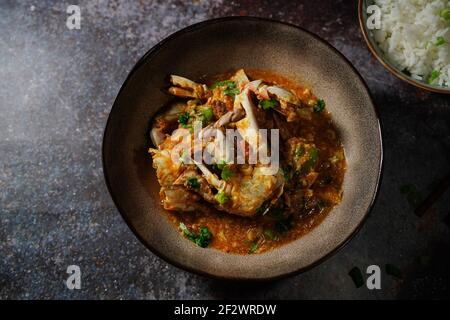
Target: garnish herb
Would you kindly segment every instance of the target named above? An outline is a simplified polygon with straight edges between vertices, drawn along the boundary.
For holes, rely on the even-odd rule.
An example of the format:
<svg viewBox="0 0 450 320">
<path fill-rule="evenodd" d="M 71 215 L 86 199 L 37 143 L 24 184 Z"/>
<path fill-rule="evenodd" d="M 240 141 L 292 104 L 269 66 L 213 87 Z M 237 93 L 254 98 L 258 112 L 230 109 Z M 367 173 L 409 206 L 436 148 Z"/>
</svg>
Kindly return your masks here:
<svg viewBox="0 0 450 320">
<path fill-rule="evenodd" d="M 239 89 L 235 87 L 228 87 L 228 88 L 224 90 L 224 94 L 229 96 L 233 97 L 238 94 L 239 94 Z"/>
<path fill-rule="evenodd" d="M 401 278 L 402 277 L 401 272 L 399 268 L 391 264 L 386 264 L 385 266 L 385 270 L 388 275 L 391 275 L 397 278 Z"/>
<path fill-rule="evenodd" d="M 360 269 L 357 267 L 355 267 L 351 269 L 348 274 L 352 279 L 356 287 L 359 288 L 364 284 L 364 280 Z"/>
<path fill-rule="evenodd" d="M 212 237 L 212 236 L 208 228 L 206 227 L 201 227 L 200 229 L 200 233 L 196 239 L 195 242 L 197 245 L 203 248 L 207 247 L 209 244 Z"/>
<path fill-rule="evenodd" d="M 439 37 L 437 37 L 435 44 L 435 46 L 440 46 L 446 43 L 445 39 L 441 36 Z"/>
<path fill-rule="evenodd" d="M 274 107 L 278 106 L 278 101 L 274 99 L 270 99 L 272 100 L 264 100 L 260 101 L 259 105 L 260 105 L 262 109 L 267 110 Z"/>
<path fill-rule="evenodd" d="M 431 84 L 439 77 L 440 73 L 438 70 L 433 70 L 428 79 L 427 83 L 430 84 Z"/>
<path fill-rule="evenodd" d="M 214 89 L 214 88 L 226 86 L 226 87 L 231 86 L 235 86 L 235 83 L 231 80 L 222 80 L 224 81 L 219 81 L 215 82 L 211 88 Z"/>
<path fill-rule="evenodd" d="M 317 102 L 317 103 L 313 108 L 314 112 L 319 113 L 323 111 L 326 105 L 325 101 L 323 99 L 319 99 Z"/>
<path fill-rule="evenodd" d="M 178 117 L 178 122 L 184 127 L 185 127 L 189 124 L 188 123 L 190 116 L 188 112 L 184 112 L 186 113 L 181 113 Z"/>
<path fill-rule="evenodd" d="M 207 227 L 201 227 L 200 230 L 199 234 L 197 235 L 190 231 L 185 224 L 181 222 L 179 226 L 181 230 L 187 238 L 199 246 L 203 248 L 206 248 L 209 244 L 212 237 L 212 235 Z"/>
<path fill-rule="evenodd" d="M 259 246 L 258 242 L 254 242 L 251 246 L 249 250 L 250 255 L 251 254 L 254 253 L 258 250 Z"/>
<path fill-rule="evenodd" d="M 227 195 L 223 192 L 218 192 L 215 197 L 216 200 L 222 205 L 229 201 L 230 199 L 228 195 Z"/>
<path fill-rule="evenodd" d="M 235 95 L 239 93 L 239 89 L 236 87 L 236 83 L 234 81 L 230 80 L 227 80 L 223 81 L 219 81 L 215 83 L 212 87 L 213 89 L 217 87 L 226 87 L 224 90 L 224 94 L 227 95 L 234 97 Z"/>
<path fill-rule="evenodd" d="M 191 177 L 187 179 L 187 185 L 192 188 L 196 189 L 200 187 L 200 183 L 198 182 L 197 178 L 193 177 Z"/>
<path fill-rule="evenodd" d="M 225 160 L 223 160 L 218 163 L 216 165 L 219 170 L 223 170 L 226 165 L 227 164 Z"/>
<path fill-rule="evenodd" d="M 213 112 L 212 108 L 208 107 L 201 110 L 202 120 L 203 124 L 208 123 L 212 120 L 213 116 Z"/>
<path fill-rule="evenodd" d="M 225 165 L 222 170 L 221 174 L 221 178 L 226 181 L 231 177 L 233 177 L 234 176 L 234 172 L 230 170 L 230 168 L 229 167 Z"/>
<path fill-rule="evenodd" d="M 450 7 L 448 7 L 444 9 L 440 12 L 440 17 L 444 19 L 445 20 L 450 20 Z"/>
</svg>

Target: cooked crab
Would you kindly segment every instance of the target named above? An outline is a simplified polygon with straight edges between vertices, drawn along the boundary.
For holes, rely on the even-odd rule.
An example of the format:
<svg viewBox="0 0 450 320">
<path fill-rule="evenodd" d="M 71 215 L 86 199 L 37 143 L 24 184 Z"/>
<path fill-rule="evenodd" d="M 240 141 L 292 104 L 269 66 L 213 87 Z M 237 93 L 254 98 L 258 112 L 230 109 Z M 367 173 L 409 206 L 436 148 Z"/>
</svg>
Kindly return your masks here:
<svg viewBox="0 0 450 320">
<path fill-rule="evenodd" d="M 179 76 L 171 75 L 170 80 L 173 86 L 168 89 L 171 94 L 188 100 L 170 105 L 165 112 L 156 119 L 151 130 L 151 137 L 156 149 L 150 149 L 158 180 L 161 185 L 160 193 L 164 208 L 170 210 L 189 211 L 196 210 L 209 203 L 219 210 L 238 215 L 248 217 L 256 215 L 263 207 L 265 211 L 283 195 L 285 181 L 281 170 L 271 171 L 269 165 L 258 156 L 255 164 L 235 164 L 238 156 L 222 152 L 218 146 L 227 129 L 237 128 L 244 158 L 252 154 L 267 154 L 270 148 L 269 143 L 259 133 L 259 128 L 273 128 L 275 123 L 272 114 L 262 110 L 272 108 L 285 117 L 284 121 L 291 122 L 301 118 L 301 108 L 305 108 L 295 94 L 284 88 L 258 80 L 250 81 L 242 68 L 228 80 L 216 82 L 213 86 L 209 87 Z M 196 152 L 206 152 L 211 154 L 215 164 L 207 164 L 195 157 Z M 294 159 L 293 166 L 305 166 Z M 179 151 L 179 146 L 184 142 L 183 155 Z M 311 150 L 305 144 L 306 152 Z M 298 142 L 292 142 L 293 146 Z"/>
</svg>

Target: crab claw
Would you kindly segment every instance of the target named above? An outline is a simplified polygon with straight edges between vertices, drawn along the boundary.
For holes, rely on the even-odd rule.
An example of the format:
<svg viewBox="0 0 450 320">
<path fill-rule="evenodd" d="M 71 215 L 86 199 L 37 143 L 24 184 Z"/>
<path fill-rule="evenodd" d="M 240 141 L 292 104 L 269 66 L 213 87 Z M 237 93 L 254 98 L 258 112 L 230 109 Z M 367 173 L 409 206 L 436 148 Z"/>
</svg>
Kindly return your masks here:
<svg viewBox="0 0 450 320">
<path fill-rule="evenodd" d="M 189 79 L 180 76 L 174 75 L 170 75 L 170 82 L 175 86 L 169 88 L 168 91 L 171 94 L 179 97 L 194 98 L 202 98 L 207 90 L 207 88 L 205 85 L 199 84 Z"/>
<path fill-rule="evenodd" d="M 291 92 L 287 90 L 277 86 L 271 86 L 267 87 L 267 92 L 275 96 L 278 100 L 293 104 L 297 106 L 301 106 L 301 103 L 297 96 L 295 95 Z"/>
</svg>

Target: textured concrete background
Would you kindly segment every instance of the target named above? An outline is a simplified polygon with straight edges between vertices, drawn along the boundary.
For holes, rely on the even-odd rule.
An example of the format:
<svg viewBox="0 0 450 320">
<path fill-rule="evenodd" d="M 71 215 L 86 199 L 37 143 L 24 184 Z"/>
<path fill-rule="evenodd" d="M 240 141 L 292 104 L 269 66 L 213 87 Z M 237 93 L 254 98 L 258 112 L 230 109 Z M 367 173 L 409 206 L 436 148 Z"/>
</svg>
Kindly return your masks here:
<svg viewBox="0 0 450 320">
<path fill-rule="evenodd" d="M 138 298 L 155 299 L 202 298 L 360 298 L 365 299 L 439 297 L 449 297 L 450 269 L 450 228 L 443 221 L 449 214 L 450 194 L 448 193 L 422 218 L 417 217 L 400 188 L 406 184 L 414 184 L 423 196 L 430 192 L 442 176 L 450 170 L 450 100 L 448 96 L 422 92 L 396 79 L 371 57 L 361 37 L 357 22 L 356 1 L 209 1 L 78 1 L 70 2 L 1 0 L 0 6 L 0 166 L 0 298 Z M 326 39 L 352 61 L 369 85 L 380 113 L 385 148 L 384 173 L 379 196 L 370 218 L 356 237 L 344 249 L 321 265 L 302 275 L 266 284 L 237 284 L 208 279 L 179 270 L 154 256 L 132 234 L 113 205 L 103 181 L 101 158 L 102 135 L 110 108 L 121 85 L 135 62 L 157 42 L 178 29 L 203 20 L 228 15 L 250 15 L 268 17 L 300 25 Z M 382 290 L 357 289 L 347 274 L 354 265 L 364 269 L 369 265 L 377 264 L 383 267 L 388 262 L 402 269 L 402 281 L 382 273 Z M 82 30 L 68 30 L 65 26 L 66 6 L 79 3 L 82 11 Z M 66 269 L 69 264 L 78 264 L 82 271 L 82 290 L 69 291 L 65 285 Z"/>
</svg>

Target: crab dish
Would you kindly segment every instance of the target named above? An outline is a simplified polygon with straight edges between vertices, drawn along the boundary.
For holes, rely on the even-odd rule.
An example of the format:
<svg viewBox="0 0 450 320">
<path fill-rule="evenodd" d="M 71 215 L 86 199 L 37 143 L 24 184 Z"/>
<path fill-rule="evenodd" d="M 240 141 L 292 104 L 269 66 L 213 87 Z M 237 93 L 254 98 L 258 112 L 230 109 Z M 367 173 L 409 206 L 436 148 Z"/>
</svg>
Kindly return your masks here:
<svg viewBox="0 0 450 320">
<path fill-rule="evenodd" d="M 174 97 L 151 121 L 150 128 L 151 147 L 149 151 L 160 187 L 161 204 L 167 212 L 169 219 L 179 230 L 182 235 L 200 247 L 209 247 L 233 254 L 252 254 L 261 253 L 298 239 L 319 224 L 342 200 L 342 186 L 346 169 L 345 153 L 337 130 L 332 121 L 324 100 L 317 98 L 310 89 L 285 78 L 267 71 L 239 69 L 235 72 L 213 76 L 196 82 L 179 75 L 171 75 L 167 93 Z"/>
</svg>

